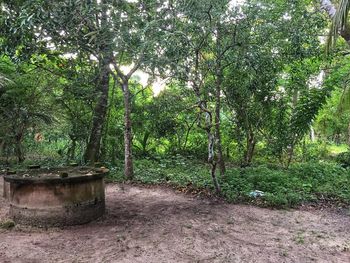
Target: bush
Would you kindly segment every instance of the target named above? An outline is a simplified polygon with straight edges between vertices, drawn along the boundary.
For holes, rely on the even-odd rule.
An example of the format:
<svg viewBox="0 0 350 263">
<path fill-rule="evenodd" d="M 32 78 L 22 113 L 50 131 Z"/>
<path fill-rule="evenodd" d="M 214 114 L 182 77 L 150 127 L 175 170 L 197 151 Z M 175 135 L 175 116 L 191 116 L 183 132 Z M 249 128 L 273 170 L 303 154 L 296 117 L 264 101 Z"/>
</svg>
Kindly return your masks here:
<svg viewBox="0 0 350 263">
<path fill-rule="evenodd" d="M 350 167 L 350 152 L 344 152 L 339 154 L 338 154 L 335 159 L 337 163 L 341 165 L 342 167 L 346 168 Z"/>
<path fill-rule="evenodd" d="M 308 143 L 303 146 L 301 146 L 302 148 L 302 160 L 307 162 L 319 160 L 320 158 L 322 159 L 326 159 L 329 157 L 330 153 L 327 143 L 318 141 L 316 142 L 314 142 Z"/>
</svg>

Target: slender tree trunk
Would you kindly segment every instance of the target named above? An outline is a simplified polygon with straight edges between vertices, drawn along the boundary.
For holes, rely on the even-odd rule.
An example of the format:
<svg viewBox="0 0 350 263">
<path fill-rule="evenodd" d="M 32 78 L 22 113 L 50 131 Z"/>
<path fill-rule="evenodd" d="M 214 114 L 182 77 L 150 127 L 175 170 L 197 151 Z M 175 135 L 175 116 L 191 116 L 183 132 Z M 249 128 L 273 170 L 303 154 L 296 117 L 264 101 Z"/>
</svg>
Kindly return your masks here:
<svg viewBox="0 0 350 263">
<path fill-rule="evenodd" d="M 100 55 L 99 59 L 100 63 L 100 69 L 99 80 L 97 86 L 98 97 L 96 105 L 94 111 L 91 131 L 89 139 L 85 153 L 85 161 L 92 163 L 99 161 L 100 157 L 100 150 L 103 128 L 106 116 L 108 106 L 109 84 L 110 68 L 110 64 L 113 58 L 112 50 L 110 46 L 106 44 L 102 44 L 100 47 Z M 101 9 L 101 14 L 100 27 L 103 37 L 107 39 L 111 37 L 111 33 L 108 27 L 108 11 L 107 0 L 102 0 L 100 5 Z"/>
<path fill-rule="evenodd" d="M 254 134 L 252 131 L 249 131 L 247 135 L 247 143 L 245 155 L 245 166 L 249 166 L 251 164 L 253 157 L 256 144 L 256 142 Z"/>
<path fill-rule="evenodd" d="M 350 123 L 349 121 L 348 128 L 348 136 L 347 141 L 349 147 L 350 145 Z"/>
<path fill-rule="evenodd" d="M 208 111 L 205 112 L 206 120 L 206 125 L 205 129 L 207 133 L 208 141 L 208 162 L 211 166 L 211 175 L 215 189 L 218 194 L 221 194 L 221 189 L 220 185 L 216 176 L 217 161 L 215 159 L 215 135 L 213 131 L 212 132 L 213 128 L 212 120 L 213 122 L 212 113 Z M 207 108 L 204 102 L 201 102 L 201 109 L 205 109 Z"/>
<path fill-rule="evenodd" d="M 96 105 L 94 111 L 92 126 L 89 139 L 85 153 L 85 161 L 90 163 L 94 163 L 94 162 L 99 160 L 100 151 L 100 147 L 102 136 L 103 127 L 107 110 L 108 104 L 109 80 L 109 74 L 110 70 L 109 66 L 110 62 L 110 58 L 106 56 L 103 60 L 100 75 L 100 79 L 98 83 L 98 100 Z"/>
<path fill-rule="evenodd" d="M 0 156 L 3 156 L 5 147 L 5 139 L 0 139 Z"/>
<path fill-rule="evenodd" d="M 201 127 L 207 132 L 208 144 L 208 162 L 211 166 L 211 175 L 215 189 L 218 194 L 221 194 L 221 189 L 218 181 L 216 175 L 216 171 L 217 163 L 215 159 L 215 134 L 213 134 L 213 118 L 212 113 L 208 108 L 207 110 L 207 105 L 205 101 L 201 99 L 200 85 L 197 83 L 200 83 L 199 73 L 199 50 L 196 51 L 195 70 L 195 77 L 193 83 L 193 89 L 197 97 L 198 101 L 198 106 L 201 111 L 201 113 L 205 115 L 205 127 Z"/>
<path fill-rule="evenodd" d="M 185 150 L 187 146 L 189 135 L 194 125 L 198 119 L 198 117 L 189 125 L 187 125 L 187 127 L 184 143 L 182 149 L 183 150 Z"/>
<path fill-rule="evenodd" d="M 215 135 L 216 139 L 217 157 L 217 161 L 219 166 L 220 176 L 224 176 L 226 169 L 225 170 L 225 165 L 222 148 L 221 133 L 220 129 L 221 129 L 220 125 L 221 121 L 220 119 L 221 101 L 221 94 L 222 74 L 221 69 L 219 69 L 217 74 L 216 87 L 216 91 L 215 118 Z"/>
<path fill-rule="evenodd" d="M 286 167 L 288 169 L 293 159 L 294 153 L 294 145 L 292 145 L 288 150 L 287 160 Z"/>
<path fill-rule="evenodd" d="M 313 127 L 311 125 L 310 128 L 310 138 L 311 142 L 315 142 L 316 139 L 315 135 L 315 131 Z"/>
<path fill-rule="evenodd" d="M 147 148 L 148 140 L 151 134 L 149 131 L 146 131 L 144 134 L 142 141 L 142 149 L 143 155 L 147 155 Z"/>
<path fill-rule="evenodd" d="M 221 132 L 221 120 L 220 116 L 221 104 L 221 94 L 223 78 L 223 72 L 221 60 L 222 58 L 222 37 L 221 26 L 218 21 L 217 26 L 216 49 L 216 67 L 215 100 L 215 139 L 217 155 L 217 161 L 219 166 L 220 176 L 224 176 L 226 170 L 225 165 L 222 147 Z"/>
<path fill-rule="evenodd" d="M 22 147 L 22 137 L 24 136 L 20 135 L 17 135 L 16 138 L 15 147 L 15 151 L 18 161 L 18 163 L 22 163 L 25 159 L 24 154 Z"/>
<path fill-rule="evenodd" d="M 124 115 L 124 138 L 125 156 L 125 160 L 124 173 L 126 177 L 126 178 L 131 179 L 133 178 L 133 169 L 132 148 L 132 133 L 131 112 L 131 106 L 129 84 L 127 79 L 123 83 L 124 105 L 125 112 Z"/>
<path fill-rule="evenodd" d="M 289 168 L 290 165 L 294 156 L 295 144 L 295 140 L 294 138 L 298 135 L 296 134 L 292 134 L 293 138 L 293 139 L 290 143 L 287 149 L 287 159 L 286 168 Z M 298 103 L 299 97 L 299 91 L 296 89 L 295 89 L 293 94 L 292 103 L 293 111 L 295 110 Z"/>
<path fill-rule="evenodd" d="M 214 146 L 215 144 L 215 137 L 211 132 L 209 127 L 207 131 L 208 139 L 208 162 L 211 166 L 211 175 L 215 189 L 218 194 L 221 194 L 221 188 L 217 178 L 216 175 L 217 162 L 215 160 Z"/>
<path fill-rule="evenodd" d="M 73 136 L 69 136 L 71 137 L 71 146 L 69 148 L 67 153 L 67 157 L 68 161 L 73 160 L 75 156 L 76 146 L 76 138 L 73 137 Z"/>
</svg>

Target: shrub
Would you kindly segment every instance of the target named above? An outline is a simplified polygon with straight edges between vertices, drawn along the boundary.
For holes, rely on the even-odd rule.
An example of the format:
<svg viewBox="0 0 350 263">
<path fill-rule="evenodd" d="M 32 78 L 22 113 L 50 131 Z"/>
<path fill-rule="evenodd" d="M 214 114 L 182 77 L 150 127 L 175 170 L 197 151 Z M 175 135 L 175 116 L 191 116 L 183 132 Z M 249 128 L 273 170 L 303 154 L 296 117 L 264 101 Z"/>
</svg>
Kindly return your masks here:
<svg viewBox="0 0 350 263">
<path fill-rule="evenodd" d="M 335 159 L 337 163 L 341 165 L 341 166 L 345 168 L 350 167 L 350 152 L 342 152 L 344 153 L 339 153 L 336 157 L 336 159 Z"/>
</svg>

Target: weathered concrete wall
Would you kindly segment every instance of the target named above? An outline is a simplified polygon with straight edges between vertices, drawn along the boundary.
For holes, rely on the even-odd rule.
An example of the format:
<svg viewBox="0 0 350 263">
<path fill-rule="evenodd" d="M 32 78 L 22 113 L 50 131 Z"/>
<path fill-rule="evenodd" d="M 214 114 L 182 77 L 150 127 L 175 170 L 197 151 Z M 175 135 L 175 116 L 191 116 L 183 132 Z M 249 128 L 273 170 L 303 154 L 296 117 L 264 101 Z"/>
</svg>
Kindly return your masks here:
<svg viewBox="0 0 350 263">
<path fill-rule="evenodd" d="M 27 184 L 22 181 L 17 182 L 13 179 L 10 183 L 9 197 L 10 207 L 10 215 L 16 223 L 40 226 L 57 226 L 81 224 L 91 221 L 103 215 L 105 208 L 105 190 L 103 177 L 100 176 L 84 181 L 85 179 L 72 181 L 68 180 L 57 181 L 46 181 L 35 183 L 29 183 Z"/>
</svg>

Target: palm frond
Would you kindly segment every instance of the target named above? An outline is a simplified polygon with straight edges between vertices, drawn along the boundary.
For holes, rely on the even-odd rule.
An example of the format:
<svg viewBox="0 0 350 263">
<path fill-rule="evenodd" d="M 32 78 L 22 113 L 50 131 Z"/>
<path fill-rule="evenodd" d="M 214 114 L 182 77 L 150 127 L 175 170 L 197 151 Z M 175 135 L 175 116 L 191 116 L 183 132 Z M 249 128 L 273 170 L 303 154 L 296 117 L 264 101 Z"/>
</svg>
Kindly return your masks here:
<svg viewBox="0 0 350 263">
<path fill-rule="evenodd" d="M 50 114 L 39 112 L 32 112 L 31 114 L 31 118 L 40 120 L 44 122 L 46 124 L 52 124 L 54 120 L 54 119 Z"/>
<path fill-rule="evenodd" d="M 345 31 L 347 26 L 348 26 L 348 19 L 350 7 L 350 0 L 341 0 L 337 9 L 337 11 L 334 17 L 333 17 L 331 26 L 327 42 L 327 51 L 329 51 L 332 46 L 334 46 L 335 43 L 340 33 Z"/>
</svg>

